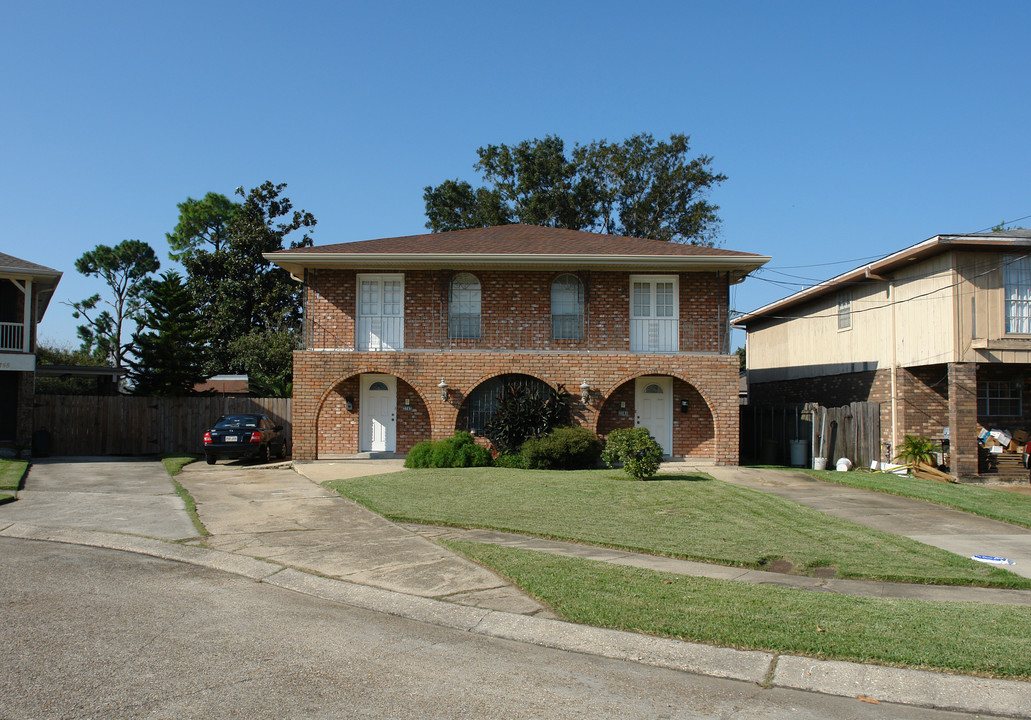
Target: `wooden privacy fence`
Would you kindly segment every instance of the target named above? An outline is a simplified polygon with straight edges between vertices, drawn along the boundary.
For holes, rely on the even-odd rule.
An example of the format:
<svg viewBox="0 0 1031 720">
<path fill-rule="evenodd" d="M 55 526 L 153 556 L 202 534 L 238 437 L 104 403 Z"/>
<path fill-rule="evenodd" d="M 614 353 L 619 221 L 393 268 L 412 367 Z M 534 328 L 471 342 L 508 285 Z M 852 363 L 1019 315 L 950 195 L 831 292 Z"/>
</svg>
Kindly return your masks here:
<svg viewBox="0 0 1031 720">
<path fill-rule="evenodd" d="M 162 398 L 119 396 L 58 396 L 36 395 L 34 405 L 34 443 L 46 442 L 49 455 L 151 455 L 167 453 L 199 454 L 203 452 L 203 434 L 220 415 L 238 413 L 264 413 L 283 427 L 292 447 L 291 422 L 291 400 L 287 398 L 225 398 L 217 396 Z"/>
<path fill-rule="evenodd" d="M 852 461 L 855 467 L 868 467 L 873 460 L 883 460 L 880 435 L 880 403 L 854 402 L 847 406 L 827 408 L 814 403 L 802 405 L 768 406 L 745 406 L 741 408 L 741 460 L 765 464 L 802 465 L 812 467 L 813 456 L 827 458 L 827 468 L 833 469 L 837 460 L 844 457 Z"/>
</svg>

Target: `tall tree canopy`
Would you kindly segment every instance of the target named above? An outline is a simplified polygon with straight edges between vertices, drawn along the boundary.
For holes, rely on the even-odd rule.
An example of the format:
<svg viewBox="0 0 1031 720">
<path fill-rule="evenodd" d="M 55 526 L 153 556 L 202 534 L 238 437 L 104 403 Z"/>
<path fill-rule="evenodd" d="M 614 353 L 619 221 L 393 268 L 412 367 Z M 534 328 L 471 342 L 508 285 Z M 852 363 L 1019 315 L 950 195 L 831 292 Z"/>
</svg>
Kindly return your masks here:
<svg viewBox="0 0 1031 720">
<path fill-rule="evenodd" d="M 143 297 L 149 275 L 159 269 L 160 264 L 154 251 L 147 243 L 139 240 L 126 240 L 113 247 L 99 245 L 76 260 L 75 265 L 78 272 L 88 277 L 98 277 L 104 280 L 112 293 L 108 298 L 97 294 L 78 302 L 68 303 L 74 309 L 73 317 L 87 322 L 76 329 L 84 351 L 90 354 L 98 353 L 118 368 L 123 366 L 126 355 L 130 353 L 130 344 L 122 345 L 122 334 L 126 321 L 136 319 L 145 305 Z M 99 309 L 102 304 L 111 309 Z"/>
<path fill-rule="evenodd" d="M 178 272 L 171 271 L 162 274 L 160 279 L 149 284 L 146 294 L 147 306 L 138 321 L 138 328 L 133 337 L 135 360 L 128 359 L 134 394 L 148 396 L 181 396 L 193 394 L 193 387 L 205 379 L 203 368 L 204 362 L 203 323 L 194 300 Z"/>
<path fill-rule="evenodd" d="M 554 136 L 524 141 L 514 146 L 490 145 L 477 149 L 479 160 L 474 166 L 488 184 L 475 189 L 468 181 L 450 180 L 424 189 L 428 229 L 436 232 L 519 222 L 709 246 L 714 246 L 719 227 L 718 207 L 707 200 L 710 191 L 727 177 L 712 170 L 711 156 L 689 157 L 689 135 L 671 134 L 669 141 L 656 141 L 651 134 L 641 133 L 616 144 L 605 140 L 575 146 L 568 156 L 562 140 Z"/>
<path fill-rule="evenodd" d="M 235 341 L 253 332 L 293 331 L 299 324 L 301 309 L 300 286 L 266 260 L 261 254 L 285 248 L 284 243 L 294 232 L 315 226 L 316 220 L 310 212 L 294 209 L 291 201 L 282 194 L 286 184 L 275 185 L 268 181 L 246 192 L 240 187 L 235 193 L 243 199 L 238 202 L 216 193 L 209 193 L 201 200 L 188 199 L 179 205 L 180 215 L 176 228 L 167 236 L 170 246 L 187 271 L 187 284 L 204 319 L 204 341 L 208 351 L 205 369 L 208 375 L 245 372 L 244 358 L 232 347 Z M 311 237 L 305 231 L 301 238 L 290 241 L 289 248 L 312 245 Z"/>
</svg>

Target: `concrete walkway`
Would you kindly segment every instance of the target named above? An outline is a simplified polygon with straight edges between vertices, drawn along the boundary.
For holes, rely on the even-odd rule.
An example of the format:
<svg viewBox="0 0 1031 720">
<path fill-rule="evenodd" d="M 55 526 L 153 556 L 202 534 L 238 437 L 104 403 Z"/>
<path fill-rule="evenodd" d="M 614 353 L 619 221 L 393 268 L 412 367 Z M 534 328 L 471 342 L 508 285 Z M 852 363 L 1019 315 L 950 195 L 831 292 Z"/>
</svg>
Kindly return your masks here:
<svg viewBox="0 0 1031 720">
<path fill-rule="evenodd" d="M 824 482 L 800 472 L 739 467 L 706 467 L 699 469 L 722 481 L 774 494 L 813 508 L 819 511 L 887 532 L 899 535 L 967 557 L 974 555 L 989 555 L 1007 558 L 1016 563 L 1004 568 L 1025 577 L 1031 577 L 1031 530 L 973 515 L 924 501 Z"/>
</svg>

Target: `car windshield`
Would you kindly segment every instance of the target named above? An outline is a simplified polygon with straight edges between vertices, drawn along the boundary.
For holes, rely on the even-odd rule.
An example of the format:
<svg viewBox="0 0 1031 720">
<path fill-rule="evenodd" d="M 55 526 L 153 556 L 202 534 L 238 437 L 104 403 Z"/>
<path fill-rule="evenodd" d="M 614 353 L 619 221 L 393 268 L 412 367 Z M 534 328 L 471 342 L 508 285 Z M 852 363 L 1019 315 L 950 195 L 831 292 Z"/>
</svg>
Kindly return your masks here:
<svg viewBox="0 0 1031 720">
<path fill-rule="evenodd" d="M 259 419 L 257 416 L 245 415 L 233 415 L 222 418 L 215 425 L 216 428 L 255 428 L 259 426 Z"/>
</svg>

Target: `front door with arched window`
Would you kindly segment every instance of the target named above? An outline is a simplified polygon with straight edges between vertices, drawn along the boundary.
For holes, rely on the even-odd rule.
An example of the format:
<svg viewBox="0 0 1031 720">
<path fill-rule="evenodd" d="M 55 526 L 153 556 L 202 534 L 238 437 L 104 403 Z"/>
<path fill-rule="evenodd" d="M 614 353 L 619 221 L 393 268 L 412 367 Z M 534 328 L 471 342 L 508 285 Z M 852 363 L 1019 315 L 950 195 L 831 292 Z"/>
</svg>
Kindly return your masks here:
<svg viewBox="0 0 1031 720">
<path fill-rule="evenodd" d="M 359 414 L 359 452 L 394 452 L 396 448 L 396 379 L 393 375 L 379 374 L 362 374 L 360 384 L 361 388 Z"/>
<path fill-rule="evenodd" d="M 635 399 L 635 426 L 646 428 L 662 448 L 664 455 L 672 455 L 672 404 L 673 396 L 672 377 L 666 376 L 653 376 L 636 378 Z"/>
</svg>

